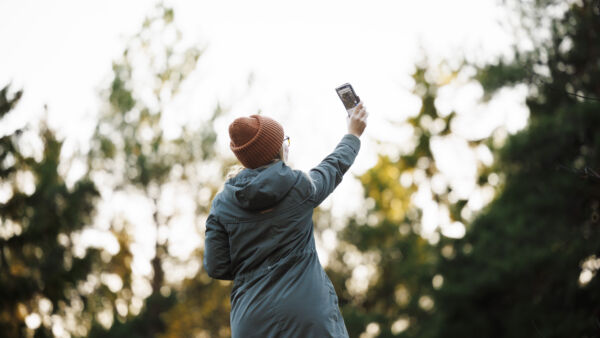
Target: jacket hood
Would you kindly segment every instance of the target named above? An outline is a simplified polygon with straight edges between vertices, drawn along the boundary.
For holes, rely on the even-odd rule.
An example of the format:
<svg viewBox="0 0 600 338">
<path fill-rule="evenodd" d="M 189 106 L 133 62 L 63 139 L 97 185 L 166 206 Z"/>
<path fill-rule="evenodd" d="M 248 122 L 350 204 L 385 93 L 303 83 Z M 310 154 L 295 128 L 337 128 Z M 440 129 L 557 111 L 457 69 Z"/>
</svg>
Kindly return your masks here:
<svg viewBox="0 0 600 338">
<path fill-rule="evenodd" d="M 294 185 L 296 178 L 294 171 L 282 161 L 278 161 L 273 164 L 253 169 L 245 169 L 225 183 L 225 189 L 230 190 L 232 201 L 243 209 L 252 210 L 261 210 L 269 208 L 279 203 L 287 194 Z"/>
</svg>

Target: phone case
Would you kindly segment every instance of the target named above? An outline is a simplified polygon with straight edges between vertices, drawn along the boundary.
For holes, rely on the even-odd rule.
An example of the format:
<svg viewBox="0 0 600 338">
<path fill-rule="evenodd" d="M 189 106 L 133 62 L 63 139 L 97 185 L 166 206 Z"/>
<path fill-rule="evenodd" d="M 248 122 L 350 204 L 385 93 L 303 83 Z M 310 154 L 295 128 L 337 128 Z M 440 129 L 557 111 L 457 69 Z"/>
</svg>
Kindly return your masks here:
<svg viewBox="0 0 600 338">
<path fill-rule="evenodd" d="M 360 101 L 359 97 L 356 94 L 353 88 L 349 83 L 346 83 L 337 87 L 336 91 L 346 110 L 349 116 L 354 108 Z"/>
</svg>

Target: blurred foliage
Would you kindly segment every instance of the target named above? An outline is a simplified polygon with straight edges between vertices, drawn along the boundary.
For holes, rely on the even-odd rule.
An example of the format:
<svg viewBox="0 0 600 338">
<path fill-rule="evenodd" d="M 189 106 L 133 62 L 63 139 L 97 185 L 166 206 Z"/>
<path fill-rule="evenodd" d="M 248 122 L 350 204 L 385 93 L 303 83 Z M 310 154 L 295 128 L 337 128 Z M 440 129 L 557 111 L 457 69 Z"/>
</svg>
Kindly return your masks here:
<svg viewBox="0 0 600 338">
<path fill-rule="evenodd" d="M 179 294 L 178 302 L 164 317 L 167 327 L 165 333 L 158 336 L 165 338 L 188 337 L 231 337 L 231 332 L 229 325 L 230 299 L 231 283 L 227 281 L 220 281 L 212 279 L 206 274 L 202 272 L 197 279 L 185 281 Z"/>
<path fill-rule="evenodd" d="M 188 259 L 173 255 L 170 250 L 178 244 L 169 242 L 170 229 L 185 212 L 169 194 L 175 190 L 177 196 L 186 196 L 195 206 L 193 220 L 202 223 L 224 175 L 224 164 L 215 151 L 216 134 L 212 123 L 224 112 L 218 105 L 211 116 L 197 128 L 185 122 L 174 125 L 173 120 L 180 120 L 172 107 L 187 78 L 194 70 L 203 51 L 195 45 L 185 45 L 181 33 L 175 25 L 173 9 L 159 4 L 143 24 L 139 33 L 132 37 L 121 58 L 113 63 L 113 78 L 109 87 L 102 95 L 106 102 L 99 118 L 93 137 L 88 162 L 93 177 L 101 188 L 107 191 L 105 198 L 109 199 L 117 193 L 146 198 L 150 207 L 139 212 L 146 212 L 152 221 L 144 232 L 154 239 L 154 256 L 151 260 L 152 273 L 148 280 L 151 292 L 139 314 L 131 311 L 132 297 L 119 297 L 105 306 L 114 318 L 111 322 L 97 322 L 89 335 L 93 337 L 134 337 L 189 336 L 203 330 L 213 337 L 229 327 L 228 315 L 201 320 L 208 313 L 228 313 L 229 305 L 224 298 L 230 287 L 222 284 L 202 282 L 207 277 L 198 264 L 202 259 L 202 251 L 197 250 Z M 124 248 L 139 244 L 139 238 L 133 238 L 135 221 L 125 222 L 113 222 L 113 232 L 125 234 Z M 126 284 L 120 292 L 136 295 L 136 289 Z M 169 281 L 167 276 L 180 275 L 179 280 Z M 198 223 L 196 237 L 200 236 L 202 228 Z M 213 302 L 197 303 L 204 299 L 213 299 Z M 199 310 L 187 314 L 182 309 Z M 190 277 L 190 269 L 198 272 Z M 166 132 L 168 127 L 177 132 Z"/>
<path fill-rule="evenodd" d="M 36 336 L 141 337 L 229 336 L 229 284 L 211 280 L 202 269 L 202 248 L 197 249 L 188 257 L 175 256 L 170 252 L 178 243 L 169 243 L 169 229 L 184 216 L 197 224 L 190 237 L 202 238 L 204 223 L 212 199 L 222 185 L 233 159 L 220 156 L 215 150 L 216 134 L 213 124 L 225 110 L 218 104 L 210 116 L 196 126 L 177 116 L 173 103 L 185 86 L 185 80 L 194 70 L 202 53 L 200 47 L 185 45 L 174 20 L 174 11 L 159 4 L 144 22 L 139 33 L 131 38 L 121 58 L 113 63 L 113 78 L 101 95 L 104 101 L 85 161 L 88 171 L 69 188 L 60 174 L 75 159 L 61 159 L 62 144 L 43 122 L 37 134 L 24 127 L 0 138 L 0 270 L 0 286 L 2 294 L 0 305 L 0 337 Z M 127 200 L 141 197 L 147 200 L 150 207 L 140 209 L 152 221 L 143 232 L 155 239 L 155 253 L 150 262 L 152 272 L 149 278 L 131 270 L 134 259 L 143 260 L 138 249 L 134 258 L 133 251 L 143 243 L 136 230 L 136 221 L 110 203 L 120 193 Z M 12 94 L 8 86 L 0 90 L 0 120 L 13 109 L 22 95 L 21 90 Z M 91 243 L 82 236 L 86 230 L 92 236 L 99 233 L 112 234 L 117 250 L 109 249 L 103 239 Z M 172 192 L 191 201 L 192 210 L 180 210 Z M 24 138 L 38 137 L 41 156 L 35 154 L 36 147 L 26 143 Z M 109 216 L 108 227 L 98 215 L 99 211 Z M 98 205 L 109 205 L 103 210 L 95 210 Z"/>
<path fill-rule="evenodd" d="M 451 259 L 442 260 L 437 268 L 444 277 L 444 285 L 436 296 L 438 311 L 432 326 L 435 336 L 535 337 L 600 337 L 600 281 L 596 275 L 600 265 L 600 175 L 600 132 L 600 100 L 600 8 L 596 1 L 585 0 L 571 3 L 565 15 L 551 22 L 552 37 L 527 56 L 527 63 L 517 56 L 514 62 L 500 63 L 480 70 L 480 79 L 488 90 L 519 82 L 514 80 L 520 78 L 532 88 L 527 103 L 531 113 L 529 127 L 509 138 L 505 147 L 499 151 L 496 167 L 506 175 L 504 188 L 483 214 L 475 220 L 466 236 L 452 244 L 456 255 Z M 532 78 L 532 71 L 525 67 L 536 64 L 546 69 L 548 76 Z M 544 11 L 545 7 L 535 7 L 538 13 Z M 544 2 L 549 5 L 561 2 Z"/>
<path fill-rule="evenodd" d="M 173 307 L 177 301 L 175 294 L 164 296 L 158 293 L 154 293 L 145 300 L 145 306 L 140 313 L 135 316 L 131 316 L 125 320 L 117 320 L 108 330 L 96 321 L 89 334 L 90 337 L 115 338 L 134 338 L 155 337 L 161 332 L 165 331 L 167 323 L 161 320 L 149 326 L 149 319 L 155 320 L 164 311 Z M 148 313 L 151 311 L 159 311 L 159 313 Z"/>
<path fill-rule="evenodd" d="M 492 172 L 498 174 L 497 197 L 473 218 L 463 218 L 466 201 L 450 197 L 451 187 L 444 193 L 430 191 L 434 201 L 449 210 L 451 220 L 463 223 L 468 231 L 462 239 L 425 235 L 420 226 L 423 215 L 412 198 L 418 189 L 429 189 L 431 180 L 439 173 L 431 146 L 432 138 L 450 134 L 454 112 L 444 117 L 434 108 L 438 85 L 425 75 L 432 68 L 418 68 L 414 75 L 416 94 L 421 97 L 422 107 L 418 115 L 407 120 L 413 128 L 415 148 L 396 157 L 381 155 L 377 164 L 360 177 L 365 193 L 366 214 L 358 213 L 338 235 L 339 245 L 330 257 L 328 272 L 336 287 L 350 336 L 409 337 L 600 337 L 600 290 L 596 274 L 600 266 L 600 166 L 599 151 L 600 65 L 600 8 L 595 1 L 582 1 L 568 4 L 565 16 L 549 15 L 549 10 L 566 5 L 558 1 L 513 2 L 521 16 L 531 15 L 522 21 L 522 29 L 530 34 L 536 48 L 531 51 L 516 50 L 513 58 L 479 68 L 475 77 L 485 89 L 484 101 L 492 98 L 498 89 L 524 83 L 530 88 L 526 103 L 531 113 L 529 127 L 510 137 L 504 146 L 497 148 L 492 138 L 468 142 L 471 147 L 484 145 L 495 153 L 496 162 L 490 167 L 478 165 L 478 186 L 485 187 Z M 536 25 L 546 25 L 551 33 L 550 39 L 539 38 Z M 429 128 L 436 119 L 444 120 L 435 133 Z M 424 179 L 415 184 L 414 173 L 419 169 Z M 368 285 L 357 283 L 366 276 Z M 326 217 L 321 216 L 320 223 L 327 224 Z"/>
<path fill-rule="evenodd" d="M 82 286 L 87 283 L 89 273 L 101 263 L 101 249 L 89 248 L 81 252 L 75 249 L 75 240 L 80 232 L 92 222 L 99 193 L 87 176 L 81 178 L 69 188 L 59 172 L 62 143 L 42 120 L 38 131 L 34 131 L 32 125 L 28 125 L 0 138 L 0 187 L 3 198 L 0 207 L 0 336 L 7 337 L 32 336 L 41 337 L 53 337 L 52 326 L 58 322 L 76 317 L 78 326 L 89 325 L 89 314 L 93 307 L 94 298 L 82 291 Z M 11 95 L 7 85 L 0 92 L 0 122 L 14 108 L 22 94 L 21 90 Z M 31 143 L 31 136 L 42 143 L 41 150 Z M 24 320 L 29 316 L 33 329 L 28 329 Z"/>
<path fill-rule="evenodd" d="M 420 111 L 396 127 L 412 129 L 411 147 L 395 156 L 381 155 L 376 165 L 360 177 L 365 193 L 366 210 L 360 211 L 338 235 L 340 244 L 329 260 L 328 273 L 337 289 L 341 307 L 350 336 L 357 337 L 366 332 L 376 332 L 378 337 L 422 337 L 435 310 L 434 293 L 437 279 L 435 267 L 449 239 L 440 237 L 440 229 L 424 231 L 422 224 L 424 210 L 413 202 L 418 190 L 426 190 L 441 210 L 448 210 L 449 222 L 468 223 L 461 214 L 467 200 L 452 197 L 454 188 L 438 167 L 432 148 L 435 139 L 443 140 L 447 137 L 457 137 L 450 128 L 457 113 L 442 114 L 436 109 L 435 101 L 439 88 L 449 83 L 462 69 L 453 69 L 448 75 L 420 65 L 412 75 L 415 82 L 413 94 L 420 98 L 422 103 Z M 486 139 L 475 141 L 464 140 L 473 152 L 479 146 L 485 146 Z M 444 182 L 445 188 L 440 190 L 432 187 L 433 178 Z M 481 175 L 486 175 L 486 167 L 481 163 L 477 163 Z M 366 276 L 369 283 L 361 286 L 359 281 Z"/>
</svg>

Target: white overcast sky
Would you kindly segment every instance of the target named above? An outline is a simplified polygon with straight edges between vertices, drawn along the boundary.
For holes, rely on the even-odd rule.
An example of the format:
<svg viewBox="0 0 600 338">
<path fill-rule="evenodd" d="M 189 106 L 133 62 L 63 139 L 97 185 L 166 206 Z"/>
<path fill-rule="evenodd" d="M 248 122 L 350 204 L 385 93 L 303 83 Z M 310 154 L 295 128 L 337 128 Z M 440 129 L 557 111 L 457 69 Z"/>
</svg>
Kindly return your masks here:
<svg viewBox="0 0 600 338">
<path fill-rule="evenodd" d="M 423 51 L 434 63 L 442 59 L 454 61 L 462 57 L 479 62 L 509 54 L 513 36 L 505 29 L 507 14 L 495 0 L 341 1 L 268 1 L 185 1 L 164 1 L 174 7 L 176 21 L 186 40 L 196 42 L 207 49 L 189 80 L 191 85 L 175 108 L 177 113 L 207 117 L 218 101 L 230 104 L 230 114 L 216 123 L 219 147 L 228 153 L 228 124 L 236 117 L 256 113 L 258 109 L 281 122 L 292 141 L 290 159 L 292 166 L 306 171 L 329 153 L 345 132 L 345 112 L 333 88 L 350 81 L 367 106 L 370 116 L 361 151 L 351 173 L 359 174 L 374 164 L 376 159 L 375 141 L 404 142 L 403 134 L 389 121 L 401 121 L 419 108 L 419 101 L 409 93 L 411 88 L 410 74 Z M 41 115 L 43 105 L 48 104 L 50 124 L 67 138 L 67 150 L 83 147 L 99 108 L 98 91 L 107 87 L 111 74 L 111 64 L 122 52 L 127 38 L 138 31 L 144 18 L 155 5 L 154 1 L 145 0 L 59 1 L 1 0 L 0 5 L 0 87 L 12 81 L 14 89 L 24 89 L 24 97 L 14 114 L 0 125 L 0 135 Z M 524 88 L 507 93 L 490 108 L 477 104 L 482 90 L 474 83 L 458 88 L 449 88 L 440 94 L 439 109 L 446 110 L 454 109 L 463 116 L 457 128 L 466 137 L 482 136 L 501 124 L 513 132 L 525 126 L 527 115 L 523 104 Z M 455 164 L 472 162 L 474 154 L 465 153 L 465 144 L 459 140 L 443 149 L 449 174 L 459 180 L 472 177 L 472 170 Z M 357 180 L 347 179 L 338 192 L 340 203 L 333 203 L 340 213 L 359 206 L 343 196 L 363 194 Z M 250 73 L 254 74 L 254 85 L 248 92 L 246 82 Z"/>
<path fill-rule="evenodd" d="M 166 1 L 176 9 L 176 19 L 186 38 L 207 48 L 191 81 L 197 85 L 197 96 L 191 103 L 204 106 L 197 114 L 208 114 L 218 99 L 230 103 L 238 98 L 233 116 L 250 115 L 260 108 L 264 113 L 280 120 L 294 140 L 295 159 L 301 167 L 310 166 L 305 160 L 312 152 L 303 152 L 302 144 L 314 144 L 315 136 L 324 147 L 332 146 L 344 129 L 343 110 L 332 88 L 344 82 L 351 82 L 368 107 L 372 117 L 369 135 L 376 139 L 389 137 L 376 128 L 388 118 L 399 120 L 416 107 L 406 95 L 411 83 L 407 78 L 423 48 L 432 60 L 453 59 L 464 55 L 475 60 L 486 60 L 508 52 L 511 38 L 498 23 L 506 20 L 506 14 L 497 5 L 495 0 L 347 1 L 226 1 Z M 0 83 L 13 82 L 15 88 L 24 88 L 25 96 L 16 115 L 38 115 L 43 105 L 48 103 L 51 122 L 68 136 L 81 134 L 78 123 L 98 112 L 98 89 L 105 88 L 111 74 L 111 62 L 122 53 L 126 37 L 138 31 L 143 19 L 156 3 L 148 0 L 128 1 L 57 1 L 5 0 L 0 3 Z M 244 96 L 247 76 L 252 72 L 256 81 L 251 93 Z M 227 135 L 219 130 L 224 145 Z"/>
</svg>

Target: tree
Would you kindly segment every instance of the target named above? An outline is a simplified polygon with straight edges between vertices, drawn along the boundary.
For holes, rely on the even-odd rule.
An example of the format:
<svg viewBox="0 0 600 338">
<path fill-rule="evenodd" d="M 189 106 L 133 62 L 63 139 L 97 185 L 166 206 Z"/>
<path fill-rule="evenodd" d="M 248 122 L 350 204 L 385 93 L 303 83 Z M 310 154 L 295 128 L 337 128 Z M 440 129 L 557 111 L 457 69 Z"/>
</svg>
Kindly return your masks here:
<svg viewBox="0 0 600 338">
<path fill-rule="evenodd" d="M 328 272 L 337 288 L 341 307 L 350 336 L 357 337 L 366 332 L 368 336 L 393 337 L 423 337 L 436 308 L 434 297 L 435 289 L 440 287 L 443 280 L 436 270 L 436 263 L 444 256 L 450 256 L 449 238 L 448 227 L 461 228 L 468 224 L 470 213 L 475 213 L 466 205 L 470 196 L 458 194 L 457 187 L 440 168 L 434 143 L 458 138 L 470 152 L 479 149 L 489 150 L 493 145 L 492 139 L 486 137 L 479 139 L 467 139 L 454 131 L 452 127 L 457 112 L 441 113 L 436 106 L 437 91 L 460 76 L 464 78 L 465 67 L 453 69 L 444 64 L 436 68 L 424 62 L 413 73 L 414 86 L 413 94 L 421 100 L 421 109 L 406 121 L 396 125 L 398 129 L 409 130 L 411 136 L 405 149 L 396 149 L 396 154 L 380 155 L 377 164 L 360 177 L 365 193 L 365 209 L 349 220 L 347 225 L 338 235 L 340 242 L 329 262 Z M 435 229 L 426 228 L 424 205 L 415 203 L 416 194 L 429 196 L 437 211 L 446 217 L 445 223 Z M 478 175 L 473 177 L 474 190 L 484 188 L 487 184 L 488 167 L 480 160 L 476 163 Z M 330 219 L 316 224 L 331 224 Z"/>
<path fill-rule="evenodd" d="M 182 34 L 174 24 L 174 10 L 159 4 L 145 22 L 140 32 L 131 39 L 121 58 L 113 63 L 113 76 L 110 86 L 103 94 L 106 103 L 102 110 L 93 136 L 88 165 L 106 201 L 119 193 L 129 200 L 139 198 L 148 206 L 139 209 L 139 217 L 146 214 L 149 224 L 144 225 L 144 234 L 154 242 L 154 256 L 151 260 L 151 277 L 143 279 L 139 282 L 150 286 L 146 295 L 129 285 L 118 291 L 118 298 L 104 307 L 112 316 L 93 329 L 91 336 L 130 337 L 151 337 L 168 335 L 177 319 L 168 314 L 189 292 L 198 295 L 224 294 L 230 287 L 216 283 L 204 283 L 200 269 L 201 250 L 197 250 L 185 259 L 171 253 L 178 243 L 171 243 L 169 233 L 174 232 L 177 222 L 197 223 L 199 227 L 190 229 L 187 238 L 200 238 L 200 231 L 209 208 L 211 198 L 216 192 L 224 170 L 215 150 L 216 135 L 212 122 L 224 112 L 220 106 L 216 107 L 211 117 L 196 128 L 188 123 L 171 126 L 176 132 L 169 132 L 166 127 L 175 117 L 172 106 L 186 82 L 188 76 L 195 68 L 203 50 L 195 45 L 188 45 L 183 41 Z M 130 240 L 122 245 L 128 247 L 141 240 L 133 235 L 135 219 L 131 219 L 123 225 L 115 224 L 114 232 L 122 231 Z M 200 320 L 202 310 L 188 314 L 196 317 L 198 323 L 207 325 L 209 332 L 218 332 L 229 323 L 227 317 L 209 322 Z M 132 296 L 138 299 L 146 299 L 140 314 L 130 311 Z M 192 206 L 190 211 L 185 209 L 176 197 L 185 196 Z M 227 302 L 219 302 L 216 306 L 220 312 L 229 308 Z M 118 307 L 118 302 L 126 305 Z"/>
<path fill-rule="evenodd" d="M 0 138 L 0 174 L 3 199 L 0 204 L 0 335 L 7 337 L 29 336 L 33 334 L 37 337 L 54 337 L 52 332 L 69 331 L 75 334 L 86 330 L 84 322 L 73 323 L 73 318 L 90 310 L 78 290 L 101 258 L 102 249 L 88 248 L 81 252 L 75 250 L 77 234 L 92 222 L 99 193 L 93 183 L 86 175 L 69 187 L 59 172 L 62 143 L 42 121 L 37 132 L 32 130 L 34 126 L 28 125 Z M 12 94 L 7 85 L 0 92 L 0 120 L 10 113 L 21 97 L 22 90 Z M 41 149 L 25 142 L 25 136 L 33 137 L 41 143 Z"/>
<path fill-rule="evenodd" d="M 500 150 L 495 167 L 505 176 L 498 196 L 473 223 L 465 237 L 452 244 L 456 255 L 451 259 L 442 260 L 437 268 L 444 277 L 444 284 L 435 297 L 438 309 L 432 325 L 435 336 L 536 337 L 600 337 L 600 281 L 596 275 L 600 265 L 599 193 L 600 189 L 600 134 L 597 129 L 600 124 L 600 66 L 600 7 L 597 1 L 584 0 L 568 3 L 566 14 L 550 21 L 551 36 L 548 40 L 536 39 L 535 50 L 524 53 L 516 50 L 514 59 L 482 68 L 478 76 L 490 97 L 499 88 L 524 82 L 531 89 L 527 104 L 531 113 L 528 128 L 509 138 L 505 147 Z M 522 14 L 524 24 L 535 13 L 547 14 L 546 9 L 564 6 L 561 1 L 535 1 L 532 8 Z M 541 22 L 533 19 L 531 25 Z"/>
</svg>

